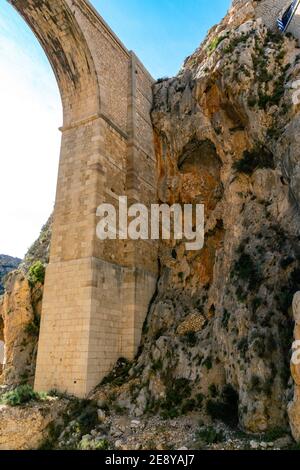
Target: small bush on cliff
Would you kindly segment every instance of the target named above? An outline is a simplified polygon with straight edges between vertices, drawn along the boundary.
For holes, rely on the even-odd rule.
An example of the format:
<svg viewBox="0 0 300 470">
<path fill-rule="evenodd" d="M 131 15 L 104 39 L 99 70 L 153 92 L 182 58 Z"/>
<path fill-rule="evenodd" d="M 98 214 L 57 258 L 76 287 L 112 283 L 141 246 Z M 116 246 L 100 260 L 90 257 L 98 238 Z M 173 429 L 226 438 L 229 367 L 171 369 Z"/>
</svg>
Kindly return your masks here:
<svg viewBox="0 0 300 470">
<path fill-rule="evenodd" d="M 227 38 L 227 35 L 222 35 L 218 37 L 215 37 L 210 43 L 207 48 L 209 54 L 210 54 L 216 50 L 218 46 L 223 40 Z"/>
<path fill-rule="evenodd" d="M 188 331 L 183 337 L 182 340 L 190 347 L 195 347 L 197 343 L 197 336 L 196 332 L 192 331 Z"/>
<path fill-rule="evenodd" d="M 228 46 L 224 49 L 224 53 L 227 54 L 232 54 L 237 46 L 241 44 L 246 43 L 251 34 L 252 33 L 242 33 L 242 35 L 232 38 Z"/>
<path fill-rule="evenodd" d="M 228 331 L 228 326 L 231 315 L 230 312 L 229 312 L 225 309 L 224 308 L 223 316 L 221 321 L 222 325 L 223 328 Z"/>
<path fill-rule="evenodd" d="M 80 450 L 89 451 L 95 451 L 108 450 L 109 448 L 109 443 L 107 439 L 97 440 L 88 438 L 84 437 L 79 444 L 79 448 Z"/>
<path fill-rule="evenodd" d="M 256 267 L 251 257 L 251 256 L 246 253 L 242 253 L 240 257 L 236 262 L 234 267 L 236 275 L 241 279 L 245 281 L 246 281 L 253 278 L 251 277 L 255 277 L 256 273 Z"/>
<path fill-rule="evenodd" d="M 214 444 L 222 442 L 226 439 L 222 431 L 217 431 L 215 428 L 211 427 L 206 427 L 204 428 L 200 428 L 198 432 L 196 433 L 196 437 L 206 444 Z"/>
<path fill-rule="evenodd" d="M 39 336 L 40 324 L 40 316 L 36 315 L 35 315 L 33 320 L 29 323 L 27 325 L 25 328 L 25 332 L 30 336 L 38 338 L 37 337 Z"/>
<path fill-rule="evenodd" d="M 166 399 L 161 405 L 162 411 L 160 416 L 164 419 L 174 418 L 180 415 L 192 410 L 196 406 L 196 402 L 190 399 L 191 391 L 191 382 L 187 379 L 181 378 L 170 382 L 167 386 L 166 395 Z"/>
<path fill-rule="evenodd" d="M 132 363 L 127 360 L 126 358 L 119 358 L 113 370 L 102 380 L 101 385 L 111 384 L 116 386 L 120 386 L 124 384 L 127 380 L 129 371 L 132 367 Z"/>
<path fill-rule="evenodd" d="M 262 438 L 264 442 L 272 442 L 278 439 L 285 437 L 289 434 L 289 432 L 287 428 L 277 427 L 269 430 L 264 434 L 263 434 Z"/>
<path fill-rule="evenodd" d="M 45 394 L 35 392 L 30 385 L 21 385 L 13 390 L 2 395 L 1 400 L 0 398 L 0 403 L 11 406 L 19 406 L 27 403 L 34 400 L 38 401 L 46 398 Z"/>
<path fill-rule="evenodd" d="M 208 400 L 206 408 L 209 415 L 215 420 L 221 420 L 226 424 L 230 426 L 236 426 L 238 422 L 238 402 L 239 398 L 237 393 L 231 385 L 226 385 L 223 390 L 220 400 Z"/>
<path fill-rule="evenodd" d="M 248 291 L 252 292 L 260 286 L 262 279 L 262 275 L 261 270 L 256 260 L 246 253 L 244 244 L 241 244 L 237 251 L 239 257 L 235 263 L 232 270 L 231 275 L 232 278 L 237 278 L 240 282 L 239 286 L 236 292 L 237 296 L 240 301 L 244 302 L 247 298 Z"/>
<path fill-rule="evenodd" d="M 39 282 L 39 283 L 44 284 L 45 276 L 45 267 L 42 263 L 41 261 L 36 261 L 29 269 L 29 280 L 32 285 L 34 285 Z"/>
<path fill-rule="evenodd" d="M 239 172 L 247 174 L 247 175 L 251 175 L 255 170 L 260 169 L 267 168 L 274 169 L 275 167 L 274 163 L 273 154 L 261 145 L 258 145 L 250 151 L 246 150 L 243 154 L 242 159 L 234 163 L 234 169 Z"/>
</svg>

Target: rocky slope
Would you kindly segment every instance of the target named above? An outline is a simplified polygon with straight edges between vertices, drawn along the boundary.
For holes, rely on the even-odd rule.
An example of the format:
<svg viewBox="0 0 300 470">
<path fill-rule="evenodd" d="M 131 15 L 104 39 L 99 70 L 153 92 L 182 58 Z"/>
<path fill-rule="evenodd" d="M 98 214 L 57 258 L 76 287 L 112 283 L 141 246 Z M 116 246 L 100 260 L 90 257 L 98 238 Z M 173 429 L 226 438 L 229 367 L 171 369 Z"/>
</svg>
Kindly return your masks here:
<svg viewBox="0 0 300 470">
<path fill-rule="evenodd" d="M 0 425 L 0 451 L 5 450 L 30 450 L 40 448 L 44 442 L 48 440 L 53 426 L 58 426 L 62 421 L 62 417 L 66 411 L 68 404 L 66 400 L 60 400 L 49 397 L 43 401 L 36 403 L 34 402 L 26 404 L 21 407 L 13 407 L 0 405 L 0 412 L 1 416 Z"/>
<path fill-rule="evenodd" d="M 21 261 L 21 259 L 5 255 L 0 255 L 0 294 L 1 296 L 4 292 L 4 282 L 3 278 L 10 272 L 18 268 L 19 265 Z"/>
</svg>

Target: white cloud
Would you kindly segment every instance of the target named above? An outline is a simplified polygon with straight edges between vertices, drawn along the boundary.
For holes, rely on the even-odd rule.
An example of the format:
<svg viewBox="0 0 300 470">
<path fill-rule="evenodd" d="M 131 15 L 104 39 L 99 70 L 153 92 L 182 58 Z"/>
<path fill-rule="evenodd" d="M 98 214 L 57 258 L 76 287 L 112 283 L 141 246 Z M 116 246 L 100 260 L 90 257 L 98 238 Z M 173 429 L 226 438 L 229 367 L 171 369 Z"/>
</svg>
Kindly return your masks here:
<svg viewBox="0 0 300 470">
<path fill-rule="evenodd" d="M 0 228 L 0 253 L 8 254 L 22 257 L 28 248 L 38 235 L 40 228 L 52 211 L 54 202 L 61 133 L 57 129 L 62 124 L 61 102 L 53 73 L 38 45 L 32 44 L 33 32 L 28 43 L 28 30 L 20 30 L 19 25 L 14 24 L 16 14 L 12 12 L 12 19 L 7 15 L 1 18 L 0 25 L 0 177 L 1 224 Z M 19 34 L 11 34 L 15 31 L 14 26 L 19 28 Z"/>
</svg>

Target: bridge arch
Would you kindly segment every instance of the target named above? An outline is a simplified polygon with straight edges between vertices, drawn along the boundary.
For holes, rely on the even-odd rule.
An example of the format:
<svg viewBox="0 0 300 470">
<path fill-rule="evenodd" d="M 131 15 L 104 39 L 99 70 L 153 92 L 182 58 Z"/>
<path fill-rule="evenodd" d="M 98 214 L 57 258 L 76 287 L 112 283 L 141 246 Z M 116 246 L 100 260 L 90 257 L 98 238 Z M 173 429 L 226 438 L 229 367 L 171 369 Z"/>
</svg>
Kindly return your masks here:
<svg viewBox="0 0 300 470">
<path fill-rule="evenodd" d="M 67 0 L 8 0 L 21 15 L 39 40 L 50 62 L 57 80 L 63 105 L 64 126 L 67 126 L 96 114 L 100 112 L 100 97 L 98 81 L 92 56 L 82 30 L 72 11 L 72 3 Z"/>
<path fill-rule="evenodd" d="M 50 260 L 46 273 L 35 383 L 36 390 L 43 391 L 56 390 L 82 397 L 87 395 L 109 371 L 119 357 L 133 358 L 138 348 L 143 324 L 151 298 L 155 291 L 157 275 L 157 246 L 147 241 L 133 242 L 125 240 L 102 242 L 96 238 L 96 210 L 99 204 L 106 202 L 118 206 L 118 196 L 127 196 L 129 201 L 149 204 L 156 201 L 156 166 L 151 117 L 153 79 L 136 56 L 125 47 L 87 0 L 8 0 L 22 16 L 40 41 L 56 75 L 62 99 L 64 118 L 55 207 L 53 219 Z"/>
</svg>

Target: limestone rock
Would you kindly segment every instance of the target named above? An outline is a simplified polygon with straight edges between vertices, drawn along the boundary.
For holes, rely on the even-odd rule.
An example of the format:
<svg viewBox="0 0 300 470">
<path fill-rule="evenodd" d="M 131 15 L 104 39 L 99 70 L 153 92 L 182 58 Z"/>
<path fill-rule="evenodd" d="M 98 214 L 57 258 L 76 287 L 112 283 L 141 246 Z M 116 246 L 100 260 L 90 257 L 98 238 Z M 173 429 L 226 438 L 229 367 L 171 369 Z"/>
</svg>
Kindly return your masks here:
<svg viewBox="0 0 300 470">
<path fill-rule="evenodd" d="M 3 323 L 3 334 L 5 346 L 5 362 L 1 379 L 4 384 L 9 385 L 16 385 L 22 382 L 28 382 L 33 383 L 38 337 L 38 328 L 41 311 L 41 302 L 43 290 L 42 285 L 30 286 L 29 282 L 23 273 L 16 271 L 11 274 L 6 283 L 6 292 L 0 303 L 0 317 Z"/>
<path fill-rule="evenodd" d="M 49 436 L 50 430 L 49 426 L 53 423 L 59 424 L 60 417 L 66 408 L 67 404 L 64 400 L 51 400 L 43 403 L 35 403 L 20 407 L 12 407 L 0 405 L 0 450 L 31 450 L 38 449 Z"/>
</svg>

